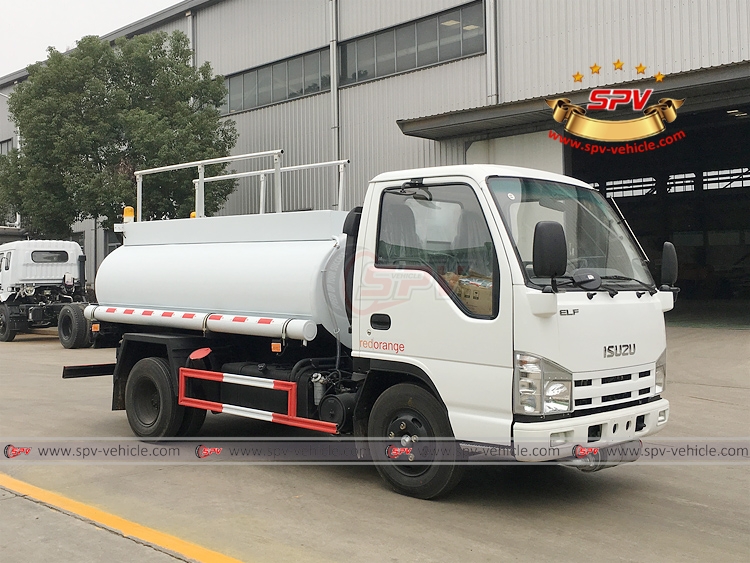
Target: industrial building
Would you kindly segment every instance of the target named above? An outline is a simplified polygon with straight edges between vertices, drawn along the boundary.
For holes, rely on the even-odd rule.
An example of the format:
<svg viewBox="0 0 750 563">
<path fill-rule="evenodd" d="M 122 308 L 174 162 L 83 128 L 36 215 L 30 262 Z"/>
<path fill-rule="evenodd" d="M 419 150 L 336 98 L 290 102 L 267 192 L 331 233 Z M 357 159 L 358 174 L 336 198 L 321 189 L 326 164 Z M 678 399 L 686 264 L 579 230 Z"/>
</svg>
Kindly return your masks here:
<svg viewBox="0 0 750 563">
<path fill-rule="evenodd" d="M 360 204 L 370 178 L 385 170 L 465 163 L 491 163 L 533 167 L 575 176 L 591 183 L 617 203 L 656 266 L 663 240 L 673 240 L 680 258 L 683 295 L 699 298 L 750 298 L 750 102 L 750 0 L 571 0 L 564 2 L 553 0 L 187 0 L 103 37 L 107 40 L 158 30 L 184 32 L 192 43 L 195 64 L 210 62 L 215 73 L 225 76 L 229 93 L 222 112 L 236 123 L 240 136 L 234 152 L 238 154 L 284 148 L 284 166 L 350 158 L 343 209 Z M 652 90 L 651 103 L 664 98 L 686 100 L 664 132 L 649 138 L 655 148 L 632 146 L 614 154 L 589 152 L 557 122 L 545 100 L 563 98 L 584 108 L 594 89 Z M 283 209 L 290 210 L 335 207 L 336 175 L 334 170 L 291 174 L 284 180 Z M 221 214 L 257 212 L 260 200 L 257 178 L 240 181 Z M 80 227 L 87 253 L 97 263 L 117 243 L 111 233 Z M 18 145 L 18 134 L 7 118 L 6 101 L 0 97 L 0 153 Z M 0 78 L 0 94 L 8 94 L 27 74 L 22 71 Z M 632 106 L 608 112 L 607 119 L 637 118 Z M 313 191 L 311 184 L 331 187 Z M 239 163 L 234 171 L 250 170 Z"/>
</svg>

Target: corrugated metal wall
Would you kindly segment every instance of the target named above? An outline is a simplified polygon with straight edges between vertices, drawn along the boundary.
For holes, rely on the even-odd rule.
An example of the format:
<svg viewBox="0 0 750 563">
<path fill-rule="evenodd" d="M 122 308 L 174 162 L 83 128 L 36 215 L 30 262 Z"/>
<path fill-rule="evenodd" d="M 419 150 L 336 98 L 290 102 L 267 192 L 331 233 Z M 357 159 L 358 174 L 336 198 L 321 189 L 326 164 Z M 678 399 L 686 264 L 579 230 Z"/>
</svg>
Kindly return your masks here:
<svg viewBox="0 0 750 563">
<path fill-rule="evenodd" d="M 240 136 L 232 154 L 244 154 L 280 148 L 285 150 L 282 160 L 282 166 L 329 161 L 333 159 L 330 125 L 330 96 L 325 93 L 242 113 L 233 116 Z M 283 173 L 283 210 L 309 209 L 327 209 L 334 205 L 338 174 L 332 169 Z M 227 215 L 258 212 L 260 199 L 259 178 L 240 179 L 238 188 L 229 198 L 226 205 L 220 214 Z M 237 172 L 273 168 L 273 159 L 267 159 L 234 163 L 230 167 Z M 273 192 L 271 176 L 267 185 L 269 201 Z"/>
<path fill-rule="evenodd" d="M 746 0 L 573 0 L 563 2 L 553 0 L 498 0 L 500 102 L 508 102 L 641 79 L 651 80 L 658 71 L 665 75 L 750 60 L 750 3 Z M 596 63 L 601 66 L 600 74 L 594 76 L 589 67 Z M 645 74 L 637 74 L 635 67 L 641 63 L 647 67 Z M 578 72 L 584 75 L 582 82 L 575 83 L 572 75 Z M 623 70 L 615 70 L 613 63 L 619 59 L 624 63 Z"/>
<path fill-rule="evenodd" d="M 486 102 L 485 56 L 478 56 L 442 65 L 367 83 L 341 90 L 341 154 L 352 161 L 349 178 L 351 189 L 345 201 L 345 210 L 362 202 L 369 179 L 384 171 L 435 165 L 460 164 L 464 162 L 464 142 L 437 142 L 404 136 L 396 124 L 396 120 L 436 114 L 464 108 L 481 106 Z"/>
<path fill-rule="evenodd" d="M 471 0 L 365 0 L 339 0 L 339 40 L 343 41 L 350 38 L 413 20 L 460 5 L 465 4 Z"/>
<path fill-rule="evenodd" d="M 157 31 L 164 31 L 170 34 L 174 31 L 181 31 L 190 37 L 190 33 L 189 26 L 190 18 L 186 17 L 182 17 L 180 18 L 166 23 L 158 27 Z"/>
<path fill-rule="evenodd" d="M 259 0 L 226 0 L 208 8 L 197 11 L 196 61 L 199 65 L 206 61 L 210 62 L 215 73 L 226 75 L 326 46 L 328 42 L 326 8 L 327 0 L 285 0 L 281 1 Z"/>
</svg>

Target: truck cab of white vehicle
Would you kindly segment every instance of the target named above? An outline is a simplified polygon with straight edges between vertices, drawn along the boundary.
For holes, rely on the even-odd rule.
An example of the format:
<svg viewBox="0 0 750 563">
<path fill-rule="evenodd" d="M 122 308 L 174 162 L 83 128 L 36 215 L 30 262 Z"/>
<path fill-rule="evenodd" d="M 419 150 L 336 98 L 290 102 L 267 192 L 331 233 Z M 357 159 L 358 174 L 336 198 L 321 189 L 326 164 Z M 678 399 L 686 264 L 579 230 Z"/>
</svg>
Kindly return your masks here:
<svg viewBox="0 0 750 563">
<path fill-rule="evenodd" d="M 117 364 L 66 369 L 64 377 L 114 374 L 113 409 L 125 409 L 133 432 L 148 438 L 192 435 L 201 427 L 207 411 L 222 412 L 333 434 L 351 434 L 368 448 L 383 478 L 396 491 L 425 499 L 447 492 L 459 481 L 464 460 L 478 454 L 501 460 L 558 461 L 593 471 L 639 457 L 641 438 L 661 430 L 669 418 L 669 403 L 661 397 L 666 381 L 666 341 L 663 313 L 673 307 L 677 264 L 673 247 L 666 242 L 661 287 L 657 288 L 646 266 L 647 260 L 619 212 L 587 184 L 556 174 L 506 166 L 471 165 L 388 172 L 371 181 L 363 205 L 348 212 L 316 211 L 126 223 L 122 225 L 123 246 L 107 256 L 96 277 L 100 305 L 87 307 L 86 316 L 101 330 L 121 339 Z"/>
<path fill-rule="evenodd" d="M 666 346 L 663 312 L 673 307 L 672 288 L 658 291 L 646 265 L 646 259 L 621 219 L 599 193 L 575 179 L 539 171 L 497 166 L 460 166 L 381 174 L 373 180 L 364 203 L 353 285 L 353 352 L 355 369 L 391 371 L 402 369 L 421 377 L 445 403 L 453 435 L 461 442 L 513 445 L 513 458 L 527 460 L 550 460 L 578 446 L 597 449 L 608 444 L 631 441 L 660 430 L 668 419 L 669 403 L 660 397 L 664 387 Z"/>
<path fill-rule="evenodd" d="M 61 342 L 68 348 L 80 348 L 90 343 L 88 328 L 81 305 L 85 302 L 85 257 L 79 245 L 71 241 L 39 240 L 23 240 L 0 245 L 0 342 L 11 342 L 18 333 L 38 328 L 58 327 Z"/>
</svg>

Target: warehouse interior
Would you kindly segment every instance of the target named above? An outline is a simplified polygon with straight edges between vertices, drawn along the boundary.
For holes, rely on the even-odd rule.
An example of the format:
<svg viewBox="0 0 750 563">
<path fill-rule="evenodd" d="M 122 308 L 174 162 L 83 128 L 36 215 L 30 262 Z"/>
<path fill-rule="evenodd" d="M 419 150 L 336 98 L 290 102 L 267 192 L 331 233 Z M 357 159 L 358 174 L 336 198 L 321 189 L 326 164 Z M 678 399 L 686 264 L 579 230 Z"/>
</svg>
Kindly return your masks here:
<svg viewBox="0 0 750 563">
<path fill-rule="evenodd" d="M 668 146 L 643 153 L 626 155 L 591 155 L 581 151 L 569 149 L 570 174 L 593 184 L 609 197 L 614 198 L 651 260 L 652 270 L 658 280 L 662 243 L 668 239 L 675 244 L 680 262 L 680 285 L 683 299 L 750 299 L 750 151 L 750 105 L 731 105 L 724 107 L 684 114 L 661 136 L 650 139 L 656 141 L 677 131 L 684 131 L 685 136 Z"/>
</svg>

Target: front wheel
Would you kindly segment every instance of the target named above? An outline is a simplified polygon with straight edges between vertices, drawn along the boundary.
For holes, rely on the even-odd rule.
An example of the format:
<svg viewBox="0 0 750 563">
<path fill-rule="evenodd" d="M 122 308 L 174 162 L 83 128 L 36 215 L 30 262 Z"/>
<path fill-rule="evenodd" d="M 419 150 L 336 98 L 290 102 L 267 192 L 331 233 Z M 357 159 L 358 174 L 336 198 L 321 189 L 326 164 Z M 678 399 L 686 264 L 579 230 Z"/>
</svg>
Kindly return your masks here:
<svg viewBox="0 0 750 563">
<path fill-rule="evenodd" d="M 369 438 L 380 441 L 371 444 L 370 449 L 372 457 L 381 476 L 396 492 L 422 499 L 430 499 L 447 493 L 457 485 L 463 473 L 463 466 L 456 463 L 458 456 L 458 448 L 444 407 L 430 392 L 416 385 L 403 383 L 391 387 L 381 394 L 374 404 L 369 418 L 368 429 Z"/>
<path fill-rule="evenodd" d="M 17 333 L 11 329 L 10 320 L 10 312 L 9 307 L 5 304 L 0 304 L 0 342 L 11 342 L 15 337 Z"/>
<path fill-rule="evenodd" d="M 170 373 L 169 365 L 165 359 L 156 357 L 143 358 L 135 364 L 130 373 L 125 387 L 125 405 L 128 421 L 134 433 L 139 437 L 156 438 L 176 436 L 182 425 L 184 417 L 184 407 L 179 405 Z"/>
</svg>

